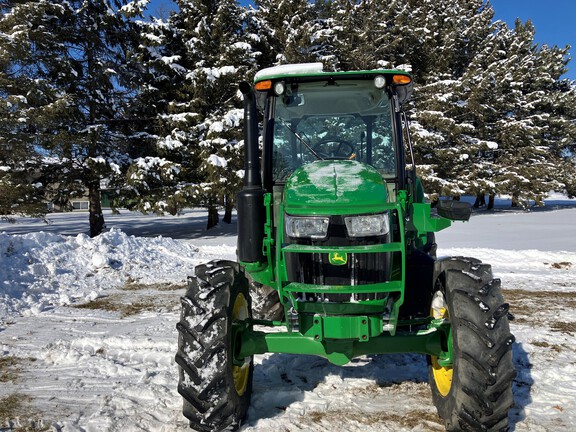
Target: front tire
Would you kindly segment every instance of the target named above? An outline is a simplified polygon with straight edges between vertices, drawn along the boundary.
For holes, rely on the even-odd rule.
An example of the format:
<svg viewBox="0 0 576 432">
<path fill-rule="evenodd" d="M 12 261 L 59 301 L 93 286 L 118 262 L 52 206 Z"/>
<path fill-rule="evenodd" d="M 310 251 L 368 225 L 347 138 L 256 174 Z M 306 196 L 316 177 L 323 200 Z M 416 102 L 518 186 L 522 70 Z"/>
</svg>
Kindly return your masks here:
<svg viewBox="0 0 576 432">
<path fill-rule="evenodd" d="M 446 339 L 447 348 L 452 347 L 453 362 L 451 366 L 441 366 L 438 357 L 429 356 L 429 379 L 434 403 L 445 424 L 447 431 L 506 431 L 508 427 L 508 411 L 513 405 L 512 382 L 517 373 L 514 369 L 511 347 L 515 339 L 509 330 L 508 313 L 508 304 L 504 302 L 500 290 L 500 280 L 492 278 L 491 267 L 474 260 L 463 260 L 440 276 L 432 302 L 431 311 L 432 317 L 450 320 L 451 330 Z"/>
<path fill-rule="evenodd" d="M 230 261 L 214 261 L 196 267 L 196 277 L 189 280 L 189 287 L 184 297 L 181 298 L 182 308 L 180 321 L 177 325 L 179 336 L 178 350 L 175 360 L 179 367 L 179 380 L 178 391 L 183 397 L 183 414 L 190 422 L 190 427 L 198 431 L 207 432 L 237 429 L 244 418 L 250 402 L 252 387 L 253 365 L 253 357 L 247 357 L 242 364 L 234 363 L 234 345 L 232 324 L 252 317 L 250 298 L 247 279 L 240 270 L 238 264 Z"/>
</svg>

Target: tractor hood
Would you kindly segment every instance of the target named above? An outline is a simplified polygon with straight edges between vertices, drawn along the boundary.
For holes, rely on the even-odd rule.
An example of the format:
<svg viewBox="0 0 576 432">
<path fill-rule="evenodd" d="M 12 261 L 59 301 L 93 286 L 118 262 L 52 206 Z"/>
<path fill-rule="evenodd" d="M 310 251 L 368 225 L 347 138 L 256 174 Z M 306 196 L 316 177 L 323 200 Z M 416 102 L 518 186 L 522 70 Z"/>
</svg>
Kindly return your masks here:
<svg viewBox="0 0 576 432">
<path fill-rule="evenodd" d="M 284 196 L 286 213 L 294 215 L 337 215 L 374 213 L 382 211 L 382 207 L 387 201 L 387 191 L 385 183 L 380 173 L 370 166 L 356 161 L 324 160 L 305 165 L 295 170 L 285 185 Z"/>
</svg>

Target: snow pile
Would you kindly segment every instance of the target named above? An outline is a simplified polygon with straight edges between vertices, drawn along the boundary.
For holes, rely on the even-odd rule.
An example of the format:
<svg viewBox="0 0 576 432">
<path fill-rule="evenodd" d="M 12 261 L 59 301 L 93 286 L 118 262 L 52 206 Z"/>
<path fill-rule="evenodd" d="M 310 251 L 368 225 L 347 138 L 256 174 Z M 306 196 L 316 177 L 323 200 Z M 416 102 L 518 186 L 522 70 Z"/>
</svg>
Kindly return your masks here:
<svg viewBox="0 0 576 432">
<path fill-rule="evenodd" d="M 35 315 L 52 306 L 88 301 L 103 296 L 107 290 L 121 288 L 128 281 L 144 284 L 158 283 L 181 282 L 193 271 L 198 248 L 190 244 L 163 237 L 147 238 L 128 236 L 121 231 L 114 229 L 92 240 L 84 234 L 70 237 L 42 232 L 20 235 L 0 234 L 0 323 L 8 317 L 18 313 L 25 315 Z"/>
</svg>

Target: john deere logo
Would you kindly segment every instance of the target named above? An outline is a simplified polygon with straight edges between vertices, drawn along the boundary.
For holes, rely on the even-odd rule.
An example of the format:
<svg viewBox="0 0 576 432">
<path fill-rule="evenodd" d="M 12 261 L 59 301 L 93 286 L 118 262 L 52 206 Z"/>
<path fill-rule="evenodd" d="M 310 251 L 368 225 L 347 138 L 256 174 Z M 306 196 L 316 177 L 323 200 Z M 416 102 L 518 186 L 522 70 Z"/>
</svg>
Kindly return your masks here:
<svg viewBox="0 0 576 432">
<path fill-rule="evenodd" d="M 333 252 L 329 254 L 329 260 L 330 264 L 335 265 L 346 265 L 347 263 L 347 253 Z"/>
</svg>

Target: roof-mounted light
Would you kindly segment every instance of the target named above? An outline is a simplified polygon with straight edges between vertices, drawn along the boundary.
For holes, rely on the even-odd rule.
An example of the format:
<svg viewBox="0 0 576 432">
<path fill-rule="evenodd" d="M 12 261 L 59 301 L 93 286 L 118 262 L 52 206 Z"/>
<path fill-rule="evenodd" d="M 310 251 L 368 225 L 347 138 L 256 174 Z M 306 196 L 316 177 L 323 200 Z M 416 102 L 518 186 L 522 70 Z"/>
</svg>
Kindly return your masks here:
<svg viewBox="0 0 576 432">
<path fill-rule="evenodd" d="M 273 87 L 275 95 L 279 96 L 283 94 L 284 94 L 285 88 L 285 84 L 283 81 L 279 81 L 275 83 Z"/>
<path fill-rule="evenodd" d="M 374 85 L 377 89 L 381 89 L 385 87 L 386 83 L 386 80 L 384 76 L 382 75 L 377 75 L 374 79 Z"/>
<path fill-rule="evenodd" d="M 403 85 L 410 84 L 412 81 L 411 77 L 407 75 L 393 75 L 392 80 L 393 84 L 398 85 Z"/>
<path fill-rule="evenodd" d="M 265 81 L 260 81 L 255 84 L 255 89 L 259 91 L 266 91 L 271 89 L 272 87 L 272 81 L 270 80 L 263 80 Z"/>
</svg>

